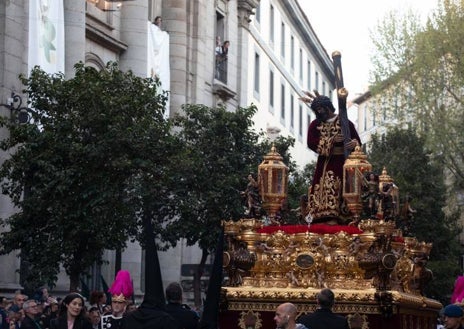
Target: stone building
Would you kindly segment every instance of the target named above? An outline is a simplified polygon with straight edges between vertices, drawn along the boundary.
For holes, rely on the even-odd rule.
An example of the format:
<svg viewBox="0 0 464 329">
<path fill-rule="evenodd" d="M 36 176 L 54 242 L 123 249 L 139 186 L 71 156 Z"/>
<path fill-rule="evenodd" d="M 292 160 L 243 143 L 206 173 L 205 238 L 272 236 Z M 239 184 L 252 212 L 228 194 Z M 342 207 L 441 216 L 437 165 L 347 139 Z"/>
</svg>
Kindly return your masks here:
<svg viewBox="0 0 464 329">
<path fill-rule="evenodd" d="M 334 78 L 332 62 L 297 1 L 283 1 L 261 0 L 250 25 L 248 37 L 249 42 L 248 53 L 248 69 L 247 103 L 253 103 L 259 108 L 254 120 L 256 128 L 271 133 L 279 131 L 281 135 L 295 137 L 295 145 L 292 151 L 292 157 L 300 168 L 315 159 L 315 153 L 307 147 L 306 135 L 309 124 L 315 117 L 309 107 L 299 100 L 305 90 L 316 90 L 321 94 L 331 97 L 334 86 Z"/>
<path fill-rule="evenodd" d="M 51 73 L 63 71 L 66 77 L 73 77 L 74 63 L 81 62 L 100 69 L 109 61 L 117 61 L 123 70 L 131 70 L 139 76 L 159 75 L 165 89 L 170 91 L 168 114 L 172 115 L 180 111 L 183 104 L 194 103 L 210 106 L 225 105 L 229 110 L 255 103 L 259 110 L 255 118 L 257 128 L 294 136 L 297 142 L 294 152 L 300 166 L 311 159 L 305 145 L 306 126 L 311 118 L 308 108 L 297 100 L 303 90 L 316 89 L 329 96 L 333 87 L 333 73 L 330 59 L 296 0 L 198 0 L 192 1 L 160 0 L 7 0 L 0 2 L 0 99 L 2 115 L 10 115 L 12 92 L 21 95 L 22 87 L 18 78 L 18 74 L 27 74 L 34 65 L 39 65 Z M 109 264 L 91 269 L 93 280 L 88 281 L 89 288 L 101 288 L 100 275 L 110 284 L 115 276 L 115 262 L 132 273 L 136 294 L 142 294 L 143 280 L 143 252 L 138 244 L 130 244 L 124 252 L 107 251 L 104 255 Z M 200 260 L 198 249 L 187 247 L 181 243 L 179 247 L 160 255 L 165 282 L 183 280 L 187 286 L 190 279 L 189 269 Z M 21 288 L 19 274 L 20 259 L 14 254 L 0 256 L 0 294 L 10 294 Z M 216 42 L 218 37 L 230 44 L 225 65 L 221 66 L 221 76 L 217 71 Z M 6 196 L 0 196 L 0 216 L 5 219 L 15 211 Z M 68 290 L 68 280 L 65 274 L 61 274 L 54 291 L 58 293 Z M 157 16 L 161 16 L 161 27 L 152 24 Z M 7 136 L 9 131 L 0 131 L 1 137 Z"/>
</svg>

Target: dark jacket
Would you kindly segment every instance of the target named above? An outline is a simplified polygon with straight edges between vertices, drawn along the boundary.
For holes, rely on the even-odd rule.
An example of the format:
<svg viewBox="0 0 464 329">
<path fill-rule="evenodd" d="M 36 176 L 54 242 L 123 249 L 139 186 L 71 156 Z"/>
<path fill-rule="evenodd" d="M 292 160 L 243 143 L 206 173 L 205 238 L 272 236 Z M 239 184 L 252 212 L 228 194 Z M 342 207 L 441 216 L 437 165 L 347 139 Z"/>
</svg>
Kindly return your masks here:
<svg viewBox="0 0 464 329">
<path fill-rule="evenodd" d="M 42 329 L 44 328 L 40 322 L 40 319 L 38 318 L 34 320 L 28 316 L 25 316 L 25 317 L 21 322 L 20 328 L 23 329 Z"/>
<path fill-rule="evenodd" d="M 154 329 L 152 328 L 161 329 L 181 329 L 177 321 L 175 320 L 167 313 L 154 302 L 149 301 L 145 300 L 140 307 L 136 310 L 131 312 L 125 316 L 122 320 L 121 329 Z"/>
<path fill-rule="evenodd" d="M 51 320 L 50 323 L 50 329 L 68 329 L 66 316 L 62 316 Z M 76 318 L 73 328 L 74 329 L 92 329 L 92 327 L 91 322 L 84 317 L 80 316 L 81 317 Z"/>
<path fill-rule="evenodd" d="M 197 329 L 199 320 L 198 314 L 185 306 L 178 303 L 168 303 L 165 308 L 165 311 L 172 316 L 175 320 L 179 322 L 180 326 L 184 329 Z"/>
<path fill-rule="evenodd" d="M 338 315 L 334 313 L 329 309 L 325 308 L 319 308 L 314 313 L 305 315 L 300 317 L 297 322 L 302 324 L 311 329 L 324 329 L 328 328 L 333 329 L 349 329 L 348 323 L 346 318 L 342 316 Z"/>
</svg>

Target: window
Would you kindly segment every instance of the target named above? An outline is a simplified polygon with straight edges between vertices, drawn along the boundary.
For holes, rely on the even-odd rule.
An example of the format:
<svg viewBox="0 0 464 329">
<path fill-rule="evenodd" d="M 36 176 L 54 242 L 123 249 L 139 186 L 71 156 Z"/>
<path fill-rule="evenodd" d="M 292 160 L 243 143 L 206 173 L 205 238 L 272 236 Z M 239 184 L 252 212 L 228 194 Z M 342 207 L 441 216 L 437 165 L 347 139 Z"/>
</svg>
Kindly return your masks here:
<svg viewBox="0 0 464 329">
<path fill-rule="evenodd" d="M 303 52 L 301 48 L 299 50 L 299 78 L 301 82 L 303 79 Z"/>
<path fill-rule="evenodd" d="M 302 136 L 303 132 L 303 107 L 300 103 L 299 107 L 298 120 L 298 132 L 299 136 Z"/>
<path fill-rule="evenodd" d="M 307 64 L 307 87 L 308 91 L 311 91 L 312 90 L 311 81 L 311 63 L 308 59 Z"/>
<path fill-rule="evenodd" d="M 274 106 L 274 73 L 271 69 L 270 71 L 269 80 L 269 97 L 270 107 L 273 108 Z"/>
<path fill-rule="evenodd" d="M 273 43 L 274 43 L 275 33 L 274 27 L 275 23 L 274 22 L 275 18 L 274 17 L 274 8 L 271 4 L 270 9 L 270 42 Z"/>
<path fill-rule="evenodd" d="M 283 22 L 281 25 L 281 54 L 282 58 L 285 58 L 285 25 Z"/>
<path fill-rule="evenodd" d="M 282 120 L 285 120 L 285 85 L 283 84 L 281 84 L 281 116 L 280 116 Z"/>
<path fill-rule="evenodd" d="M 326 84 L 324 80 L 322 83 L 322 93 L 323 95 L 327 95 L 326 92 Z"/>
<path fill-rule="evenodd" d="M 318 91 L 320 91 L 319 86 L 319 74 L 317 71 L 315 74 L 315 89 Z"/>
<path fill-rule="evenodd" d="M 222 43 L 224 40 L 225 22 L 225 17 L 220 12 L 216 11 L 216 36 L 219 37 L 220 37 L 221 41 L 220 41 L 222 45 Z"/>
<path fill-rule="evenodd" d="M 294 36 L 291 36 L 290 57 L 291 65 L 291 69 L 294 70 L 295 66 L 295 43 Z"/>
<path fill-rule="evenodd" d="M 367 129 L 367 112 L 365 107 L 363 110 L 363 131 L 366 131 Z"/>
<path fill-rule="evenodd" d="M 308 128 L 311 122 L 311 116 L 308 112 L 307 115 Z"/>
<path fill-rule="evenodd" d="M 255 93 L 259 95 L 260 79 L 260 58 L 258 53 L 255 53 L 255 57 L 254 66 L 255 64 L 254 71 L 254 89 Z"/>
<path fill-rule="evenodd" d="M 291 101 L 290 108 L 290 126 L 293 131 L 294 125 L 294 95 L 292 94 L 290 98 L 290 103 Z"/>
<path fill-rule="evenodd" d="M 371 112 L 372 114 L 371 113 L 372 117 L 372 124 L 375 128 L 376 124 L 376 112 L 374 111 Z"/>
<path fill-rule="evenodd" d="M 257 8 L 256 6 L 255 15 L 255 19 L 257 23 L 260 23 L 260 5 L 258 4 Z"/>
</svg>

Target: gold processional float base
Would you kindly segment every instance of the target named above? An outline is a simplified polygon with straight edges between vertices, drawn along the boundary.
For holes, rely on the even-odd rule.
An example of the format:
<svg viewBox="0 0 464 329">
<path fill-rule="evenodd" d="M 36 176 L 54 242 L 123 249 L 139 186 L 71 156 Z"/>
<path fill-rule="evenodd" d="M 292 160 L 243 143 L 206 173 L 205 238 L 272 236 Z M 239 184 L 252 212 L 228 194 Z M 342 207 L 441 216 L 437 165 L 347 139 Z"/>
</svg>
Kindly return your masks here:
<svg viewBox="0 0 464 329">
<path fill-rule="evenodd" d="M 347 317 L 351 329 L 436 329 L 438 311 L 442 308 L 441 302 L 422 296 L 423 289 L 432 277 L 432 272 L 425 267 L 432 244 L 419 242 L 414 237 L 403 237 L 400 230 L 395 229 L 394 223 L 380 220 L 363 220 L 356 226 L 334 226 L 322 224 L 308 225 L 263 226 L 258 219 L 242 219 L 236 222 L 224 222 L 226 242 L 224 256 L 224 267 L 227 274 L 227 283 L 222 289 L 222 299 L 218 325 L 222 329 L 258 329 L 275 327 L 274 317 L 277 306 L 285 302 L 291 302 L 298 307 L 298 316 L 316 311 L 316 294 L 323 288 L 330 288 L 334 292 L 336 301 L 333 311 Z"/>
</svg>

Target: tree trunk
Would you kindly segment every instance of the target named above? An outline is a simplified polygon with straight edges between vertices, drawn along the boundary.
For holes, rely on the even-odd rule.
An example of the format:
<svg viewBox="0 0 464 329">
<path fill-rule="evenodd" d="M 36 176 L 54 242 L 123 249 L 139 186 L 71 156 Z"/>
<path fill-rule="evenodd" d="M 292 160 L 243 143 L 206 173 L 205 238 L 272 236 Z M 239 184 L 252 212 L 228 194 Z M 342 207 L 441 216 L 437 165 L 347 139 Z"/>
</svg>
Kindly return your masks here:
<svg viewBox="0 0 464 329">
<path fill-rule="evenodd" d="M 200 263 L 197 268 L 197 269 L 194 274 L 193 280 L 194 300 L 195 307 L 198 309 L 200 308 L 202 304 L 201 295 L 201 277 L 203 276 L 206 260 L 207 258 L 209 253 L 206 249 L 202 249 L 202 255 Z"/>
</svg>

